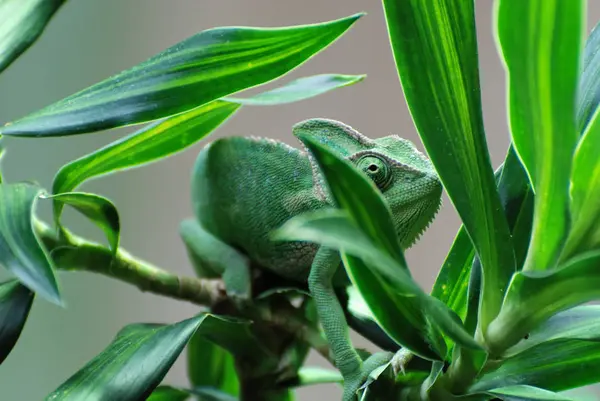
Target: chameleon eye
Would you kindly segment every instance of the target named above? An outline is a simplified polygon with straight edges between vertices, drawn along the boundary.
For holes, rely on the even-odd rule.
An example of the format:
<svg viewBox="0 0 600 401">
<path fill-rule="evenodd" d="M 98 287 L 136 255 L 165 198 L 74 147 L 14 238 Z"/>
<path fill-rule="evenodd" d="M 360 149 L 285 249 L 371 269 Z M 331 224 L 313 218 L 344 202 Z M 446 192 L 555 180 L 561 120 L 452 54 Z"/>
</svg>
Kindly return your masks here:
<svg viewBox="0 0 600 401">
<path fill-rule="evenodd" d="M 375 184 L 380 190 L 384 190 L 389 185 L 392 176 L 390 167 L 386 161 L 374 155 L 366 155 L 357 160 L 357 167 L 373 180 Z"/>
</svg>

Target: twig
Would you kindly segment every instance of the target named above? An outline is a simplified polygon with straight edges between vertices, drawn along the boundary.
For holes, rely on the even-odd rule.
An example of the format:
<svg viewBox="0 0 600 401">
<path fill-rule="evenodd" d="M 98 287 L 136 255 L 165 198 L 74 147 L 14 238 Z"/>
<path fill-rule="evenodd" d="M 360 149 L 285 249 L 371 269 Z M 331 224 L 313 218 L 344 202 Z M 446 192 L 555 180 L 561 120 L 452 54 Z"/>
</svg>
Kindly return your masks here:
<svg viewBox="0 0 600 401">
<path fill-rule="evenodd" d="M 119 249 L 115 256 L 108 248 L 69 233 L 60 236 L 43 222 L 35 221 L 35 230 L 47 249 L 52 250 L 52 257 L 58 269 L 65 270 L 75 270 L 92 272 L 115 278 L 136 286 L 143 292 L 148 292 L 190 302 L 195 304 L 209 307 L 226 298 L 223 282 L 219 279 L 203 279 L 191 277 L 180 277 L 130 255 L 126 250 Z"/>
<path fill-rule="evenodd" d="M 108 248 L 65 231 L 60 235 L 42 221 L 34 220 L 34 230 L 47 249 L 51 251 L 52 258 L 58 269 L 70 271 L 86 271 L 100 274 L 126 282 L 137 287 L 142 291 L 190 302 L 197 305 L 211 307 L 227 298 L 223 281 L 219 279 L 206 279 L 191 277 L 180 277 L 133 256 L 120 247 L 115 256 Z M 286 309 L 275 314 L 267 308 L 256 305 L 252 308 L 257 316 L 264 321 L 278 327 L 294 335 L 298 340 L 306 343 L 331 362 L 328 344 L 319 331 Z"/>
</svg>

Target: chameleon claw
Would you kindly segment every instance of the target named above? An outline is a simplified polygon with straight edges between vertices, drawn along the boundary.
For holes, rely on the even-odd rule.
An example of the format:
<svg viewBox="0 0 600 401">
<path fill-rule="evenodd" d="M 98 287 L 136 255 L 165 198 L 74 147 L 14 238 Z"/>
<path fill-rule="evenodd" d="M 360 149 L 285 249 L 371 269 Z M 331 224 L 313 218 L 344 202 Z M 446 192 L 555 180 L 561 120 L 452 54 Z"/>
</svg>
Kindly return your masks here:
<svg viewBox="0 0 600 401">
<path fill-rule="evenodd" d="M 406 373 L 406 367 L 411 360 L 413 356 L 413 354 L 405 348 L 401 348 L 400 350 L 395 353 L 391 360 L 391 363 L 394 376 L 396 376 L 401 372 L 404 376 Z"/>
</svg>

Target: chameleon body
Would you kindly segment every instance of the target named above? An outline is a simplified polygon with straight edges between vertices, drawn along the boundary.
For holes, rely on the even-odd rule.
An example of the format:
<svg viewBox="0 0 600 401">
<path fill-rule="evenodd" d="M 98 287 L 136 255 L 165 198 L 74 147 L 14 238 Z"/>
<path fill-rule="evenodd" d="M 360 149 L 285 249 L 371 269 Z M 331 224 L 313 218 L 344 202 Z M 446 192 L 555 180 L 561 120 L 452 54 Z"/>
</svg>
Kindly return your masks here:
<svg viewBox="0 0 600 401">
<path fill-rule="evenodd" d="M 357 390 L 377 361 L 362 361 L 350 342 L 344 314 L 333 287 L 349 285 L 338 251 L 307 242 L 275 242 L 270 234 L 293 216 L 328 207 L 335 207 L 324 180 L 310 153 L 270 139 L 239 137 L 229 137 L 216 140 L 205 147 L 198 156 L 192 176 L 192 200 L 195 219 L 182 222 L 180 232 L 195 262 L 196 269 L 201 276 L 222 275 L 231 296 L 248 297 L 250 293 L 250 265 L 269 270 L 285 278 L 307 282 L 336 365 L 344 377 L 344 400 L 352 400 Z M 351 162 L 373 180 L 384 196 L 392 212 L 395 226 L 403 249 L 409 247 L 426 228 L 439 208 L 442 186 L 431 162 L 408 141 L 394 135 L 372 140 L 343 123 L 326 119 L 310 119 L 294 125 L 293 131 L 296 136 L 301 133 L 319 141 Z"/>
</svg>

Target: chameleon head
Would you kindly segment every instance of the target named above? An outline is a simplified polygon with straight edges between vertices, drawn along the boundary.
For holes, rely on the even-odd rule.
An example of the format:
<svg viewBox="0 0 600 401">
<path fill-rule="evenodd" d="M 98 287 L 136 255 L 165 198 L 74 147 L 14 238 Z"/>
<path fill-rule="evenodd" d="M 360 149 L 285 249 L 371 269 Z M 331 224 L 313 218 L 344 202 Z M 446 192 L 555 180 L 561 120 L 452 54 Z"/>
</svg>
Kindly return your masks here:
<svg viewBox="0 0 600 401">
<path fill-rule="evenodd" d="M 442 185 L 432 163 L 408 140 L 392 135 L 373 140 L 361 134 L 349 126 L 338 121 L 326 119 L 310 119 L 294 125 L 294 134 L 308 134 L 344 157 L 370 178 L 381 192 L 389 205 L 402 248 L 409 248 L 426 229 L 439 209 L 441 203 Z M 313 166 L 313 175 L 318 191 L 325 193 L 323 180 L 313 159 L 308 152 Z"/>
</svg>

